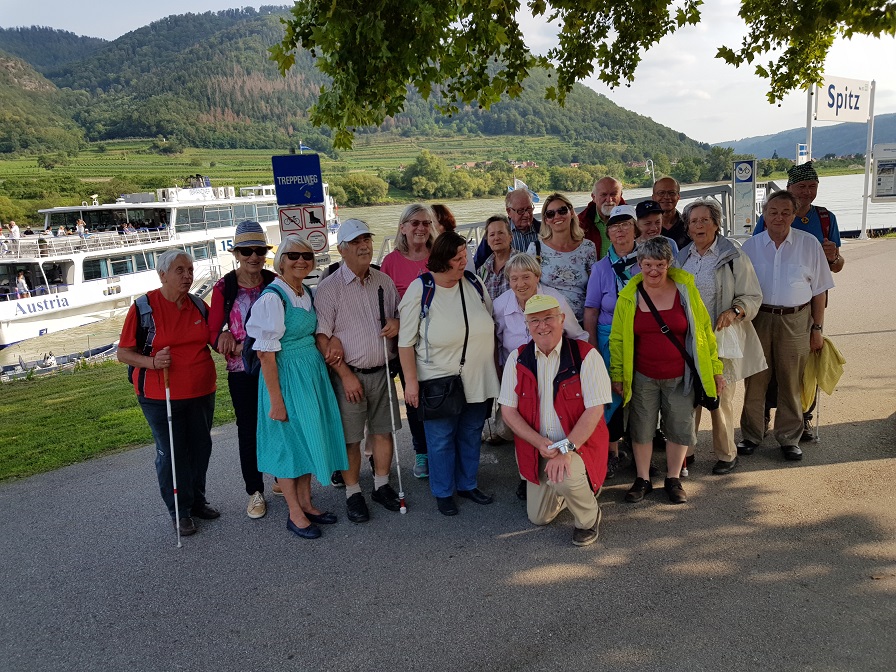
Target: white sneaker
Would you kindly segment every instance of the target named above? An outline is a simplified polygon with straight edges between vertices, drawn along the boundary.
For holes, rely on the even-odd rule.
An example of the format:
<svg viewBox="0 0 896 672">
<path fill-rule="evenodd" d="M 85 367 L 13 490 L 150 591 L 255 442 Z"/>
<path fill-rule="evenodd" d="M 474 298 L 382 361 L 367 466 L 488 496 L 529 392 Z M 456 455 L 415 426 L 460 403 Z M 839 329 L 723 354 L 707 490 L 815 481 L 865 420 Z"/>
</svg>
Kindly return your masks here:
<svg viewBox="0 0 896 672">
<path fill-rule="evenodd" d="M 265 499 L 261 492 L 256 491 L 250 498 L 247 508 L 247 514 L 250 519 L 258 519 L 264 517 L 267 511 Z"/>
</svg>

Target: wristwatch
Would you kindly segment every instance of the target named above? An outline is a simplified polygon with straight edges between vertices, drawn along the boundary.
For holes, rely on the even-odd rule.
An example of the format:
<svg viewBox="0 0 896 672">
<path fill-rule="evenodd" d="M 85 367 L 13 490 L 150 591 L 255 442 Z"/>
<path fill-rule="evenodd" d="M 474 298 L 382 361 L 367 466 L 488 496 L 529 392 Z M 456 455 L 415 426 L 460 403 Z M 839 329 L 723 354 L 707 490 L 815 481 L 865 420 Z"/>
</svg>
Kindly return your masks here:
<svg viewBox="0 0 896 672">
<path fill-rule="evenodd" d="M 820 332 L 823 331 L 823 325 L 819 324 L 814 324 L 811 326 L 811 330 Z"/>
<path fill-rule="evenodd" d="M 731 309 L 735 314 L 736 318 L 740 318 L 742 314 L 741 310 L 738 306 L 734 305 Z"/>
</svg>

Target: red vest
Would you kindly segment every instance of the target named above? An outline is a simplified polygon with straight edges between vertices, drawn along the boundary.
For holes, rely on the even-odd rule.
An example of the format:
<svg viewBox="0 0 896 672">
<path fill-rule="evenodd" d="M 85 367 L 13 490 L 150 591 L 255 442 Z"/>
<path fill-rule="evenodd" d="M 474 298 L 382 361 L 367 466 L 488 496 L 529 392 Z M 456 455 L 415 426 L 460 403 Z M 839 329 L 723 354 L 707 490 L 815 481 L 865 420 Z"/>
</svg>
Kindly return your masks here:
<svg viewBox="0 0 896 672">
<path fill-rule="evenodd" d="M 565 334 L 562 339 L 558 372 L 553 382 L 554 407 L 567 437 L 585 411 L 580 375 L 582 359 L 595 348 L 587 342 L 569 339 Z M 518 348 L 516 393 L 518 397 L 518 410 L 524 420 L 536 431 L 540 431 L 540 406 L 534 341 Z M 606 478 L 608 451 L 608 431 L 602 414 L 600 423 L 585 443 L 576 449 L 584 463 L 592 489 L 597 492 Z M 516 457 L 521 476 L 535 484 L 539 484 L 539 454 L 537 448 L 515 436 Z"/>
</svg>

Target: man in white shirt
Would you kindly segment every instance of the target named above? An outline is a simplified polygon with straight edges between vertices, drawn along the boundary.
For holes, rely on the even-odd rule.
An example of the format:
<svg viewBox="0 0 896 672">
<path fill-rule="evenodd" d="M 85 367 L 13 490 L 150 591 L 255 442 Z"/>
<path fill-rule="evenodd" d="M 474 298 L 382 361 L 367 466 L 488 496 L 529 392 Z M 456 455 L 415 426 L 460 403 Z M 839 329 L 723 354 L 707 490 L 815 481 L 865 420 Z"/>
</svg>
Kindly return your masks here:
<svg viewBox="0 0 896 672">
<path fill-rule="evenodd" d="M 527 480 L 527 513 L 531 522 L 537 525 L 549 524 L 564 508 L 569 508 L 575 520 L 573 544 L 581 547 L 596 542 L 601 513 L 596 497 L 606 476 L 608 445 L 608 434 L 603 415 L 604 404 L 611 402 L 610 380 L 600 354 L 589 343 L 566 338 L 563 328 L 564 316 L 556 297 L 536 294 L 527 301 L 525 311 L 527 325 L 533 340 L 520 348 L 511 352 L 505 365 L 499 401 L 505 422 L 515 433 L 516 454 L 521 476 Z"/>
<path fill-rule="evenodd" d="M 11 220 L 8 225 L 9 231 L 9 237 L 12 239 L 20 239 L 21 235 L 20 230 L 16 222 Z"/>
<path fill-rule="evenodd" d="M 763 210 L 766 230 L 746 241 L 742 248 L 752 262 L 762 289 L 763 302 L 753 323 L 762 345 L 769 368 L 746 379 L 744 405 L 741 418 L 742 440 L 738 445 L 739 455 L 751 455 L 764 438 L 765 424 L 765 399 L 769 381 L 774 377 L 778 386 L 778 401 L 773 432 L 786 460 L 797 461 L 802 459 L 802 452 L 797 445 L 803 432 L 803 413 L 801 403 L 801 381 L 809 353 L 819 351 L 823 344 L 822 334 L 825 305 L 825 292 L 834 286 L 830 268 L 821 245 L 812 235 L 791 227 L 798 203 L 788 191 L 778 191 L 769 196 Z"/>
</svg>

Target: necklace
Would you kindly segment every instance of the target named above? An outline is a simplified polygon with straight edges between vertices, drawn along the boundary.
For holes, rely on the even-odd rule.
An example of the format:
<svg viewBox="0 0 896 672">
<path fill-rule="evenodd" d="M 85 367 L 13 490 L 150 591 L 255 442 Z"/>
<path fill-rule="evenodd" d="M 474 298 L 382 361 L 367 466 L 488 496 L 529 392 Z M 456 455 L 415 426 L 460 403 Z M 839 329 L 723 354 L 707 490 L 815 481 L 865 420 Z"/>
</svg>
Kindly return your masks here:
<svg viewBox="0 0 896 672">
<path fill-rule="evenodd" d="M 801 217 L 801 221 L 804 225 L 809 223 L 809 212 L 811 212 L 811 206 L 810 209 L 805 215 Z"/>
<path fill-rule="evenodd" d="M 284 278 L 283 280 L 294 292 L 297 296 L 301 297 L 304 293 L 304 289 L 301 283 L 299 285 L 299 289 L 297 289 L 289 282 Z"/>
</svg>

